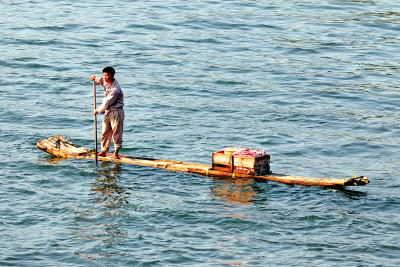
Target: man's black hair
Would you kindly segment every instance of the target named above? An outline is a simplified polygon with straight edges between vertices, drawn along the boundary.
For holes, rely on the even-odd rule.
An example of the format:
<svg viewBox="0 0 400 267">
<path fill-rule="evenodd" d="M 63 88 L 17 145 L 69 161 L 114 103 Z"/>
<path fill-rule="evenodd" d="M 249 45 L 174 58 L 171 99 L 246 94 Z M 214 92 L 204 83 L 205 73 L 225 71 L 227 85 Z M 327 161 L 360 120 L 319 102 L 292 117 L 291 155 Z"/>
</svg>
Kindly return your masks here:
<svg viewBox="0 0 400 267">
<path fill-rule="evenodd" d="M 111 75 L 115 75 L 115 69 L 113 67 L 109 66 L 107 68 L 106 66 L 103 70 L 103 74 L 105 72 Z"/>
</svg>

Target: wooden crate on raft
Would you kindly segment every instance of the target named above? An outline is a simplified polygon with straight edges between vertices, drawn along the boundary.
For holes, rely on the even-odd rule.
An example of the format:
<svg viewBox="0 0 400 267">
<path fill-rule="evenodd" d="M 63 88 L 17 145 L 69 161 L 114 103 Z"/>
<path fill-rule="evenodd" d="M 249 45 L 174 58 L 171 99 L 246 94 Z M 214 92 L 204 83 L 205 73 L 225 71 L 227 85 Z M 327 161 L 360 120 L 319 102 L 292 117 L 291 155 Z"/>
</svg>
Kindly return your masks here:
<svg viewBox="0 0 400 267">
<path fill-rule="evenodd" d="M 259 175 L 270 174 L 270 155 L 268 154 L 263 155 L 255 157 L 246 155 L 245 156 L 239 155 L 234 155 L 226 151 L 218 151 L 212 153 L 212 169 L 214 170 L 225 171 L 233 173 L 242 173 Z M 256 149 L 252 151 L 257 151 Z"/>
</svg>

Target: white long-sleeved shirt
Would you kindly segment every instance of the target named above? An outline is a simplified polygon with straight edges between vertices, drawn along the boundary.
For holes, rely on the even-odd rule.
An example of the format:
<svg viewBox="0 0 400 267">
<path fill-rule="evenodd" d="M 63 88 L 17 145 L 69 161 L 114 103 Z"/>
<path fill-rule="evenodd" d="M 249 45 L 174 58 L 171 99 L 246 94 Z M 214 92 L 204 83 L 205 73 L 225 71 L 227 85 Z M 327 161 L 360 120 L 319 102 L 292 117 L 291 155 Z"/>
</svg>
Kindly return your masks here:
<svg viewBox="0 0 400 267">
<path fill-rule="evenodd" d="M 102 85 L 104 88 L 104 95 L 101 106 L 97 108 L 98 113 L 103 113 L 107 110 L 114 110 L 123 108 L 124 104 L 123 97 L 123 92 L 117 80 L 115 78 L 110 85 L 106 84 L 104 78 L 100 78 L 96 77 L 95 81 L 97 85 L 98 84 Z"/>
</svg>

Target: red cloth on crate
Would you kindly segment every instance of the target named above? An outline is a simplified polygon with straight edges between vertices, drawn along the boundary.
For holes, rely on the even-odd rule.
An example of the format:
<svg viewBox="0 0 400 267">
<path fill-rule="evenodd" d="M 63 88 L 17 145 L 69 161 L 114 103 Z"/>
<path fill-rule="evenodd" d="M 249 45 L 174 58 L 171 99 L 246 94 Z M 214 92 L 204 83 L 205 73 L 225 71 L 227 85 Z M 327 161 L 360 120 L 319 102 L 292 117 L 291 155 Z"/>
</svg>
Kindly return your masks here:
<svg viewBox="0 0 400 267">
<path fill-rule="evenodd" d="M 233 154 L 235 155 L 244 156 L 259 157 L 264 155 L 267 153 L 263 150 L 251 150 L 247 149 L 243 146 L 239 146 L 238 150 Z"/>
</svg>

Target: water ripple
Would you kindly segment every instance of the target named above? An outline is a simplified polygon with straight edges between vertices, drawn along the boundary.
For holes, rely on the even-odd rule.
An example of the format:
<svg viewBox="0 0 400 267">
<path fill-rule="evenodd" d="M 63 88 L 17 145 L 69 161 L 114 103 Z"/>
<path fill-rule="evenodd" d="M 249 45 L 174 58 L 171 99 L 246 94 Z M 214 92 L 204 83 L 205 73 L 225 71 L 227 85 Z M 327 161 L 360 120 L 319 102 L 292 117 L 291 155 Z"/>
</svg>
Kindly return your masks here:
<svg viewBox="0 0 400 267">
<path fill-rule="evenodd" d="M 0 144 L 3 149 L 0 206 L 0 230 L 2 237 L 0 265 L 32 266 L 39 265 L 62 266 L 111 265 L 129 266 L 146 265 L 249 265 L 253 266 L 302 265 L 327 265 L 398 266 L 399 196 L 400 179 L 398 153 L 400 147 L 399 88 L 399 5 L 393 1 L 223 1 L 154 1 L 82 2 L 37 0 L 33 1 L 0 1 L 0 8 L 8 14 L 1 17 L 0 62 L 3 74 L 0 98 Z M 117 70 L 116 76 L 124 91 L 126 116 L 123 154 L 161 158 L 210 164 L 212 152 L 228 146 L 238 146 L 265 149 L 271 154 L 272 171 L 305 176 L 334 177 L 368 176 L 372 182 L 364 187 L 340 190 L 291 186 L 258 180 L 216 179 L 144 167 L 106 163 L 96 166 L 91 161 L 55 159 L 35 147 L 38 140 L 57 134 L 69 135 L 76 143 L 93 148 L 92 85 L 88 78 L 91 73 L 101 74 L 101 68 L 112 64 Z"/>
</svg>

